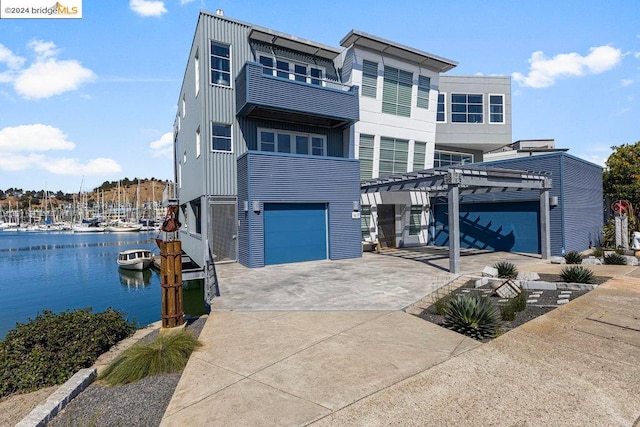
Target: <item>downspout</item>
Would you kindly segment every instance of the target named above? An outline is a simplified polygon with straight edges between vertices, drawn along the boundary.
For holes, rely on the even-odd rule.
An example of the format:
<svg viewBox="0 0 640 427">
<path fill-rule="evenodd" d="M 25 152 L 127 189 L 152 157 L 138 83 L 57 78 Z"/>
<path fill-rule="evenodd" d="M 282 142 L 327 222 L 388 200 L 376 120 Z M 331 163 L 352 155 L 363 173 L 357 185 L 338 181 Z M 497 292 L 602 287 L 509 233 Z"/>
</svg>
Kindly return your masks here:
<svg viewBox="0 0 640 427">
<path fill-rule="evenodd" d="M 561 230 L 562 246 L 561 251 L 562 251 L 561 255 L 564 256 L 566 251 L 565 226 L 565 213 L 564 176 L 564 155 L 560 154 L 560 197 L 561 219 Z"/>
</svg>

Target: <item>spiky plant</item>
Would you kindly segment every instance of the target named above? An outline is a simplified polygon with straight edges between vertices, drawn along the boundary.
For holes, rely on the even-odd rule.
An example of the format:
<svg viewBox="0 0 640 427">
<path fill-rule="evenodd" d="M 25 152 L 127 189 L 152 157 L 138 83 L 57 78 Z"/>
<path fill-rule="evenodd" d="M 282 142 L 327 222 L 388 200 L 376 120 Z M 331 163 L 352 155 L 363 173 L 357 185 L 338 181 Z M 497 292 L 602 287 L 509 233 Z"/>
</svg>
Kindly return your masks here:
<svg viewBox="0 0 640 427">
<path fill-rule="evenodd" d="M 585 283 L 587 284 L 594 283 L 595 278 L 593 272 L 589 269 L 582 266 L 569 266 L 571 267 L 566 267 L 561 270 L 560 275 L 563 281 L 573 283 Z"/>
<path fill-rule="evenodd" d="M 99 377 L 111 385 L 131 383 L 148 376 L 179 371 L 185 367 L 190 355 L 194 349 L 202 346 L 201 342 L 189 332 L 183 330 L 159 334 L 155 340 L 147 343 L 135 345 L 126 350 L 111 363 Z"/>
<path fill-rule="evenodd" d="M 443 316 L 450 302 L 454 297 L 454 295 L 452 294 L 447 294 L 435 301 L 434 306 L 434 308 L 437 314 Z"/>
<path fill-rule="evenodd" d="M 601 248 L 596 248 L 592 250 L 592 255 L 597 258 L 603 257 L 604 253 L 604 250 Z"/>
<path fill-rule="evenodd" d="M 565 254 L 564 259 L 565 257 L 566 264 L 581 264 L 583 259 L 582 255 L 579 252 L 575 251 L 570 251 Z"/>
<path fill-rule="evenodd" d="M 518 271 L 515 265 L 509 262 L 505 261 L 501 261 L 494 264 L 494 268 L 498 270 L 498 278 L 517 278 Z"/>
<path fill-rule="evenodd" d="M 443 326 L 454 331 L 478 340 L 494 337 L 499 327 L 499 320 L 497 311 L 488 298 L 469 295 L 459 295 L 451 300 L 445 312 Z"/>
<path fill-rule="evenodd" d="M 627 263 L 626 258 L 623 256 L 617 253 L 611 253 L 604 256 L 604 264 L 611 265 L 626 265 Z"/>
</svg>

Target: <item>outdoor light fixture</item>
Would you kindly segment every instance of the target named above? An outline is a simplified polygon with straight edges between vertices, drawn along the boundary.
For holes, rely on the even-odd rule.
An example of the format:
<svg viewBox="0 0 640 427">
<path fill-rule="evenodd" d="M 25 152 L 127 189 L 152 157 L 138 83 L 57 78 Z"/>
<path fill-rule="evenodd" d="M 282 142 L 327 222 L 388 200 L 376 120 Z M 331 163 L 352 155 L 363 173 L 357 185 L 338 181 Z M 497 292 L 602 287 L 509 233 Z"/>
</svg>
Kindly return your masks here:
<svg viewBox="0 0 640 427">
<path fill-rule="evenodd" d="M 248 212 L 249 208 L 248 205 L 248 201 L 244 201 L 243 204 L 243 208 L 244 212 Z"/>
<path fill-rule="evenodd" d="M 358 201 L 353 201 L 353 211 L 359 211 L 360 209 L 360 202 Z"/>
<path fill-rule="evenodd" d="M 550 207 L 554 207 L 558 206 L 558 196 L 551 196 L 550 195 L 549 200 Z"/>
<path fill-rule="evenodd" d="M 256 200 L 255 200 L 253 201 L 252 202 L 252 208 L 253 212 L 258 213 L 261 211 L 260 206 L 260 201 Z"/>
</svg>

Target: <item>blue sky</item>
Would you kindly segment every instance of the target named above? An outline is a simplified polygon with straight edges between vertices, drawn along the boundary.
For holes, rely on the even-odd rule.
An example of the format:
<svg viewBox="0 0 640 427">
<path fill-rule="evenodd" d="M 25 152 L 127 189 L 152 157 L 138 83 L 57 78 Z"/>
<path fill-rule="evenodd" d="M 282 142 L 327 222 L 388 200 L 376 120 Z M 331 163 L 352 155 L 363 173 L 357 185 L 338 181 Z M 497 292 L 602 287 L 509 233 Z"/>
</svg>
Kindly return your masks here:
<svg viewBox="0 0 640 427">
<path fill-rule="evenodd" d="M 640 141 L 640 4 L 637 0 L 601 2 L 589 1 L 397 1 L 393 2 L 353 0 L 345 2 L 256 1 L 152 0 L 111 1 L 83 0 L 82 19 L 0 19 L 0 188 L 46 189 L 73 192 L 125 177 L 172 179 L 171 134 L 182 79 L 199 11 L 223 9 L 226 16 L 337 47 L 341 38 L 353 28 L 457 61 L 460 65 L 447 74 L 470 75 L 512 75 L 513 139 L 555 138 L 557 147 L 569 148 L 571 154 L 603 165 L 611 146 Z"/>
</svg>

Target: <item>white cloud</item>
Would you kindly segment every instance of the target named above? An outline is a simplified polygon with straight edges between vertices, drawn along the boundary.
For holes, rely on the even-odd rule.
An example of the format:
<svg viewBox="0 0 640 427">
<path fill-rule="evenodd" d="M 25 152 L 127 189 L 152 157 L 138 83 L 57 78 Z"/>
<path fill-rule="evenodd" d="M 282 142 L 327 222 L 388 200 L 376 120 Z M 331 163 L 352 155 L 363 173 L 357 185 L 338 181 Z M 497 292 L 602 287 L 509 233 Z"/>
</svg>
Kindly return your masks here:
<svg viewBox="0 0 640 427">
<path fill-rule="evenodd" d="M 512 73 L 512 78 L 522 86 L 540 88 L 552 86 L 558 78 L 565 77 L 576 77 L 588 74 L 598 74 L 610 70 L 621 62 L 622 52 L 618 49 L 606 45 L 589 49 L 590 53 L 585 56 L 575 53 L 559 54 L 551 58 L 547 58 L 542 51 L 537 51 L 532 54 L 529 60 L 530 66 L 528 76 L 518 72 Z"/>
<path fill-rule="evenodd" d="M 77 60 L 59 60 L 55 57 L 59 51 L 54 43 L 50 41 L 33 40 L 27 46 L 34 51 L 36 58 L 34 62 L 24 69 L 24 59 L 15 55 L 5 47 L 0 44 L 0 63 L 4 62 L 9 67 L 7 71 L 0 73 L 0 83 L 12 83 L 17 94 L 27 99 L 40 99 L 49 97 L 78 89 L 83 84 L 94 80 L 96 76 L 90 69 L 83 67 Z"/>
<path fill-rule="evenodd" d="M 44 163 L 38 164 L 44 169 L 54 174 L 59 175 L 88 176 L 96 176 L 112 174 L 121 172 L 122 168 L 115 160 L 106 158 L 99 158 L 91 160 L 84 164 L 75 158 L 60 158 L 56 159 L 49 159 Z"/>
<path fill-rule="evenodd" d="M 621 87 L 626 87 L 631 85 L 635 82 L 634 81 L 633 79 L 622 79 L 621 82 Z"/>
<path fill-rule="evenodd" d="M 158 17 L 162 15 L 167 12 L 163 1 L 149 0 L 130 0 L 130 9 L 139 15 L 145 17 Z"/>
<path fill-rule="evenodd" d="M 183 5 L 193 2 L 195 0 L 180 0 L 180 4 Z"/>
<path fill-rule="evenodd" d="M 635 51 L 634 56 L 636 59 L 640 59 L 640 52 L 636 52 Z"/>
<path fill-rule="evenodd" d="M 152 157 L 158 158 L 159 157 L 173 159 L 173 132 L 169 132 L 162 135 L 159 140 L 150 143 L 149 146 L 152 151 Z"/>
<path fill-rule="evenodd" d="M 12 127 L 7 127 L 0 130 L 0 153 L 15 152 L 36 152 L 56 150 L 74 150 L 75 144 L 67 140 L 67 136 L 60 129 L 47 125 L 37 124 Z"/>
</svg>

